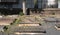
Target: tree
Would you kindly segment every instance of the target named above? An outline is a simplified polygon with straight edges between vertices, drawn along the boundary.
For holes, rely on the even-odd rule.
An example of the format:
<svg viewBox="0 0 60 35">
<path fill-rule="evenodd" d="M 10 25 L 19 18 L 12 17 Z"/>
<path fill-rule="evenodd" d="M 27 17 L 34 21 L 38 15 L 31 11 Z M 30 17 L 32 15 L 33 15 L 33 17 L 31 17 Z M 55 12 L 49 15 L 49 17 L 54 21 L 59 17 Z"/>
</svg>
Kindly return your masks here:
<svg viewBox="0 0 60 35">
<path fill-rule="evenodd" d="M 38 8 L 38 3 L 37 5 L 38 1 L 39 0 L 34 0 L 34 7 L 37 8 Z"/>
</svg>

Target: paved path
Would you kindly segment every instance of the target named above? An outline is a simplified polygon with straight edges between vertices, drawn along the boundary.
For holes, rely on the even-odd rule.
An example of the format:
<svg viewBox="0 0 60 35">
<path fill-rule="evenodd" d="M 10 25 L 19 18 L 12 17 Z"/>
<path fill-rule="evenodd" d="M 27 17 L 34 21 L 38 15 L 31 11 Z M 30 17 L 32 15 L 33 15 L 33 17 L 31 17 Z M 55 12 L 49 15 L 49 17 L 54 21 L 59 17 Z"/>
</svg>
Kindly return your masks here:
<svg viewBox="0 0 60 35">
<path fill-rule="evenodd" d="M 47 33 L 41 35 L 60 35 L 60 31 L 56 30 L 54 26 L 55 26 L 56 22 L 45 22 L 47 23 L 43 23 L 42 25 L 46 30 Z M 26 22 L 36 22 L 33 20 L 36 20 L 30 17 L 27 17 L 24 21 L 26 20 Z"/>
<path fill-rule="evenodd" d="M 46 33 L 40 35 L 60 35 L 60 31 L 56 30 L 54 26 L 55 26 L 56 22 L 45 22 L 47 23 L 42 23 L 42 26 L 46 29 Z M 23 20 L 26 22 L 34 22 L 33 19 L 34 18 L 27 18 Z M 12 33 L 11 35 L 13 35 Z M 25 33 L 24 35 L 26 35 Z"/>
<path fill-rule="evenodd" d="M 46 28 L 46 32 L 48 33 L 44 34 L 42 35 L 60 35 L 60 31 L 56 30 L 55 27 L 54 27 L 56 22 L 48 22 L 44 24 L 41 24 Z"/>
<path fill-rule="evenodd" d="M 20 23 L 24 22 L 22 23 L 40 23 L 40 19 L 42 19 L 38 16 L 26 16 L 22 18 L 22 22 Z"/>
</svg>

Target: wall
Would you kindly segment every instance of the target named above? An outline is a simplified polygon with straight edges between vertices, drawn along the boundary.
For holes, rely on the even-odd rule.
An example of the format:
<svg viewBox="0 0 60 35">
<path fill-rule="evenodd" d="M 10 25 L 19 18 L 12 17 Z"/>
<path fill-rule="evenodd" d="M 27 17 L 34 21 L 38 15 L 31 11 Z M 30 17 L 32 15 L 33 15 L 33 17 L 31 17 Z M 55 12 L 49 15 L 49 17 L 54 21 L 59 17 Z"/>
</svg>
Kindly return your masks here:
<svg viewBox="0 0 60 35">
<path fill-rule="evenodd" d="M 32 11 L 31 9 L 30 14 L 43 14 L 43 15 L 54 15 L 55 14 L 55 15 L 60 15 L 60 9 L 59 8 L 46 8 L 46 9 L 43 9 L 43 10 L 39 9 L 39 10 L 37 10 L 37 13 L 35 13 L 35 10 Z M 53 13 L 55 13 L 53 14 Z"/>
</svg>

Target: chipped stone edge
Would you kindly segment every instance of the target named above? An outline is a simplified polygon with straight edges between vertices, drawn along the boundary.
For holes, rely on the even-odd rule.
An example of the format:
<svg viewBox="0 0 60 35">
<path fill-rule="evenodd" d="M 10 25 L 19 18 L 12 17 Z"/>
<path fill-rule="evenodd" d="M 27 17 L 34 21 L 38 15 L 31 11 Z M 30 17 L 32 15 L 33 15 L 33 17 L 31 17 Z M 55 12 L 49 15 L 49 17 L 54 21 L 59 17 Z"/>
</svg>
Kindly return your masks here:
<svg viewBox="0 0 60 35">
<path fill-rule="evenodd" d="M 56 26 L 54 27 L 58 30 L 60 30 L 60 28 L 59 28 Z"/>
</svg>

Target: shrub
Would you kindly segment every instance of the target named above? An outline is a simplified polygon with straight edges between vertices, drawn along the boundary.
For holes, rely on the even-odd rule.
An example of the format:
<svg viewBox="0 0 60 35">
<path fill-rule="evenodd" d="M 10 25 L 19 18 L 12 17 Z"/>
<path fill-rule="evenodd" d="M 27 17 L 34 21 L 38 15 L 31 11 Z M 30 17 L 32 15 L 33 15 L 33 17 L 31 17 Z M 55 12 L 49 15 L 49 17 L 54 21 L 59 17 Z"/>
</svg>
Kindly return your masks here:
<svg viewBox="0 0 60 35">
<path fill-rule="evenodd" d="M 40 22 L 39 25 L 41 26 Z"/>
<path fill-rule="evenodd" d="M 10 25 L 13 25 L 16 21 L 18 19 L 15 19 L 12 24 L 11 22 Z"/>
<path fill-rule="evenodd" d="M 4 31 L 5 31 L 9 28 L 6 26 L 3 27 Z"/>
<path fill-rule="evenodd" d="M 13 23 L 10 23 L 10 25 L 13 25 Z"/>
<path fill-rule="evenodd" d="M 20 12 L 19 15 L 23 16 L 25 14 L 22 12 Z"/>
<path fill-rule="evenodd" d="M 12 22 L 15 23 L 17 19 L 16 19 Z"/>
<path fill-rule="evenodd" d="M 52 15 L 55 15 L 55 13 L 52 13 Z"/>
</svg>

